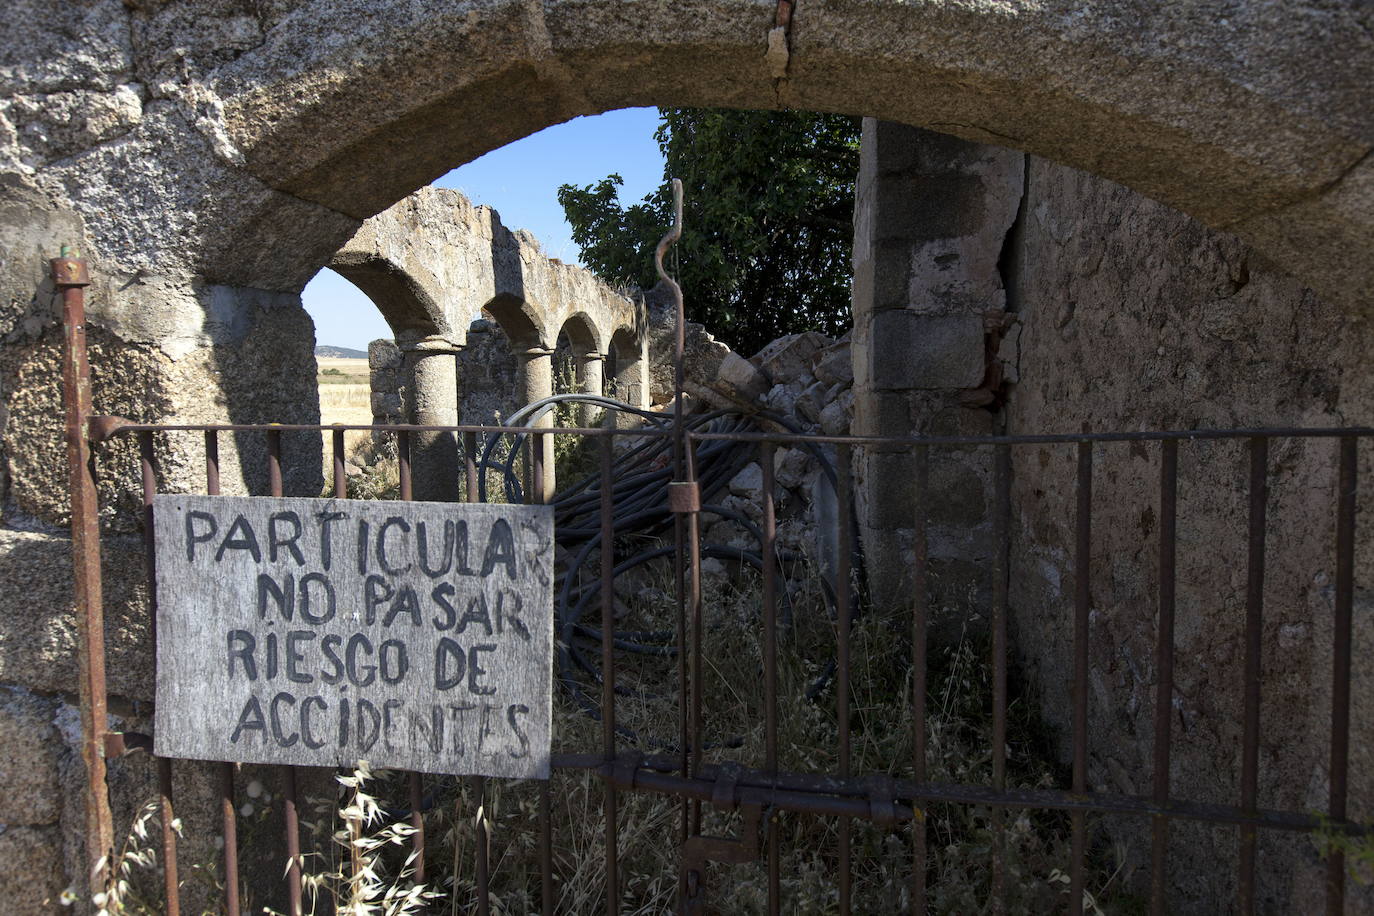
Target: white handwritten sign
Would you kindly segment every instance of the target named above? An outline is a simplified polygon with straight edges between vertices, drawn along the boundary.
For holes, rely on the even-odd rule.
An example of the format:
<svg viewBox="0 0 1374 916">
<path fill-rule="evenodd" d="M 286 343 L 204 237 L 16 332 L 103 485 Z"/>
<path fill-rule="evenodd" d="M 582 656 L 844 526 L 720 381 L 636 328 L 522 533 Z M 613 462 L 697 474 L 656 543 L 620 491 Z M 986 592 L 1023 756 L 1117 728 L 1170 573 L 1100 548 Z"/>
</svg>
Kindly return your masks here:
<svg viewBox="0 0 1374 916">
<path fill-rule="evenodd" d="M 552 651 L 553 518 L 552 507 L 250 497 L 159 495 L 154 502 L 158 602 L 155 754 L 169 757 L 343 767 L 365 758 L 374 766 L 442 773 L 547 778 L 549 771 Z"/>
</svg>

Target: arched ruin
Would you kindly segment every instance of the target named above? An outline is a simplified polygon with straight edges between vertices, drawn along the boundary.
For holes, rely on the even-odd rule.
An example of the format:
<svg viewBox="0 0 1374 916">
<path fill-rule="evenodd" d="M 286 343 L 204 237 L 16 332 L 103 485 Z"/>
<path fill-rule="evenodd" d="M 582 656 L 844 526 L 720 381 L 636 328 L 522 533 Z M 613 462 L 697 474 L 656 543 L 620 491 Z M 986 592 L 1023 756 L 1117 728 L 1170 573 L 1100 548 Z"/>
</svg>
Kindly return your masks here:
<svg viewBox="0 0 1374 916">
<path fill-rule="evenodd" d="M 454 356 L 466 345 L 470 325 L 488 315 L 501 328 L 519 358 L 520 404 L 533 403 L 554 394 L 553 357 L 560 334 L 570 337 L 578 389 L 601 395 L 603 365 L 611 338 L 618 337 L 626 350 L 617 366 L 618 380 L 641 394 L 633 406 L 647 406 L 647 319 L 643 301 L 618 293 L 584 269 L 548 258 L 531 235 L 506 229 L 493 209 L 473 206 L 460 192 L 445 189 L 423 188 L 365 222 L 331 258 L 328 265 L 363 290 L 384 315 L 404 356 L 405 388 L 409 394 L 408 421 L 423 425 L 451 425 L 458 422 L 463 379 L 456 373 Z M 453 457 L 444 446 L 452 437 L 429 441 L 422 442 L 416 468 L 422 492 L 445 495 L 454 484 Z M 546 473 L 553 474 L 552 440 L 544 439 Z M 464 422 L 488 422 L 491 418 L 464 418 Z M 553 477 L 544 481 L 552 493 Z"/>
</svg>

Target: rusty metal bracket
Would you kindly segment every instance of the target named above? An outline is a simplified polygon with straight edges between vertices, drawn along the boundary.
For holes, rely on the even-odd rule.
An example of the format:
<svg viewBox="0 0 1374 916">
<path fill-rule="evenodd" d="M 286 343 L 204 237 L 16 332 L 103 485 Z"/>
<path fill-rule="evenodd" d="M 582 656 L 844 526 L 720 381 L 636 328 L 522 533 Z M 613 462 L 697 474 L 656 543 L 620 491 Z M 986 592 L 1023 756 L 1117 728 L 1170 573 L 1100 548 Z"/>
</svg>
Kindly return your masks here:
<svg viewBox="0 0 1374 916">
<path fill-rule="evenodd" d="M 82 258 L 69 256 L 65 252 L 62 257 L 51 259 L 50 263 L 54 284 L 59 288 L 83 288 L 91 285 L 87 262 Z"/>
<path fill-rule="evenodd" d="M 712 793 L 711 804 L 719 810 L 727 812 L 739 809 L 743 815 L 738 837 L 726 837 L 697 835 L 688 837 L 680 848 L 686 884 L 682 910 L 690 914 L 706 913 L 707 892 L 705 878 L 706 864 L 713 861 L 728 864 L 743 864 L 756 861 L 760 858 L 763 841 L 761 826 L 765 819 L 763 806 L 758 804 L 738 805 L 737 789 L 742 770 L 738 764 L 724 764 L 720 766 Z"/>
<path fill-rule="evenodd" d="M 870 817 L 876 826 L 883 830 L 887 830 L 896 826 L 899 821 L 894 789 L 891 779 L 885 776 L 873 776 L 870 782 L 869 803 Z"/>
<path fill-rule="evenodd" d="M 632 791 L 635 787 L 636 773 L 646 757 L 640 750 L 624 752 L 616 757 L 611 774 L 611 783 L 617 790 L 626 791 Z"/>
<path fill-rule="evenodd" d="M 151 736 L 140 733 L 107 732 L 104 736 L 104 755 L 106 759 L 118 758 L 142 751 L 151 755 L 153 751 L 153 740 Z"/>
<path fill-rule="evenodd" d="M 701 508 L 700 488 L 698 483 L 694 481 L 673 481 L 668 484 L 668 506 L 671 512 L 678 514 L 683 514 L 700 512 Z"/>
<path fill-rule="evenodd" d="M 133 425 L 133 421 L 117 416 L 91 416 L 87 422 L 88 438 L 90 442 L 95 443 L 107 441 L 116 435 L 118 431 L 128 426 Z"/>
</svg>

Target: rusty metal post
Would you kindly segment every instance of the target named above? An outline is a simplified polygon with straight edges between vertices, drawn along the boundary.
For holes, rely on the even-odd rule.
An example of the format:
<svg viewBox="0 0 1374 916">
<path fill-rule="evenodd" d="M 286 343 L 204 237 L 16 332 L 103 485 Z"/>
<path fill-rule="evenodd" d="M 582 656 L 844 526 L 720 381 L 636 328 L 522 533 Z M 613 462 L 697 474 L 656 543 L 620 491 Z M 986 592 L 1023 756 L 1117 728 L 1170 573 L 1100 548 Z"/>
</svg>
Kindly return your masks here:
<svg viewBox="0 0 1374 916">
<path fill-rule="evenodd" d="M 82 754 L 87 774 L 86 811 L 86 843 L 92 891 L 106 889 L 109 878 L 108 862 L 113 848 L 113 827 L 106 780 L 104 745 L 107 722 L 107 707 L 98 505 L 94 465 L 87 433 L 87 422 L 93 411 L 86 334 L 85 289 L 90 283 L 86 262 L 64 245 L 61 256 L 50 261 L 54 284 L 61 293 L 64 331 L 63 388 L 69 478 L 74 589 L 79 645 L 79 690 L 83 736 Z"/>
</svg>

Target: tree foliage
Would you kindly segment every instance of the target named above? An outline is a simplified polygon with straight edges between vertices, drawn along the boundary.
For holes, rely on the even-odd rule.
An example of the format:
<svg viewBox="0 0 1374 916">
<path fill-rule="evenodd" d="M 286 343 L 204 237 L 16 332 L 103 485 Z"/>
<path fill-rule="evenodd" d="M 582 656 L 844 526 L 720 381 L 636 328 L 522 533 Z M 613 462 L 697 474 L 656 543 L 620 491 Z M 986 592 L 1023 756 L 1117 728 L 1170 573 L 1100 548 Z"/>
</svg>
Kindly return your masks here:
<svg viewBox="0 0 1374 916">
<path fill-rule="evenodd" d="M 675 254 L 677 278 L 683 287 L 688 317 L 747 354 L 780 335 L 808 329 L 837 334 L 849 325 L 853 197 L 859 150 L 859 120 L 851 117 L 800 112 L 774 112 L 707 109 L 660 109 L 661 122 L 655 136 L 665 157 L 665 182 L 642 202 L 623 208 L 616 195 L 624 180 L 617 173 L 586 187 L 563 185 L 557 193 L 586 266 L 606 280 L 650 287 L 658 281 L 652 264 L 654 247 L 671 222 L 670 177 L 680 178 L 684 187 L 684 234 Z"/>
</svg>

